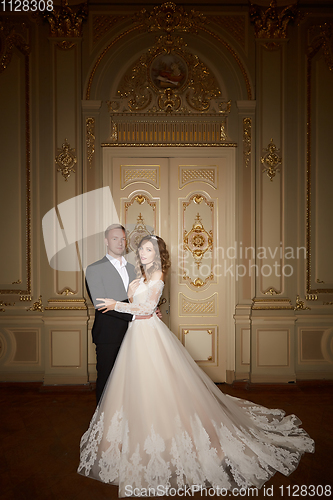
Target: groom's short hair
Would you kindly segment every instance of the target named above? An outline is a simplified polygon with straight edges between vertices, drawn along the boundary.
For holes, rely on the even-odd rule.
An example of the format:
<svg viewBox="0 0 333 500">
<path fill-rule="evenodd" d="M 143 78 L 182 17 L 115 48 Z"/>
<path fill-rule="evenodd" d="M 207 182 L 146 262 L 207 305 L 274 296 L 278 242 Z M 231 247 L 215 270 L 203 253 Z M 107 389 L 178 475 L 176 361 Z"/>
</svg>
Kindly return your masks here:
<svg viewBox="0 0 333 500">
<path fill-rule="evenodd" d="M 126 232 L 125 227 L 120 224 L 116 223 L 114 224 L 112 224 L 106 228 L 105 233 L 105 238 L 107 238 L 109 231 L 115 229 L 122 229 L 125 233 L 126 236 Z"/>
</svg>

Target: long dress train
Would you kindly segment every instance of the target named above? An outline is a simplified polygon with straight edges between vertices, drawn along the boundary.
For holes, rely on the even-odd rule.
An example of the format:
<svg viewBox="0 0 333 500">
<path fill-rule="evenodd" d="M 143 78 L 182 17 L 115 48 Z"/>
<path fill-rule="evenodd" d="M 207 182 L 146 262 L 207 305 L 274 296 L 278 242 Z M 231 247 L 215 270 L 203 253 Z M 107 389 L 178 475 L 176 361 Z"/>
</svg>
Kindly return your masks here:
<svg viewBox="0 0 333 500">
<path fill-rule="evenodd" d="M 295 415 L 286 416 L 282 410 L 265 408 L 248 401 L 223 394 L 193 360 L 184 347 L 175 336 L 154 313 L 150 319 L 133 321 L 129 327 L 100 402 L 93 416 L 89 428 L 81 438 L 79 473 L 106 483 L 119 485 L 119 496 L 156 496 L 167 493 L 168 488 L 184 489 L 197 486 L 225 490 L 236 488 L 261 487 L 277 470 L 287 476 L 297 467 L 303 452 L 314 452 L 314 442 L 300 426 L 301 422 Z M 155 309 L 164 287 L 163 281 L 151 281 L 146 284 L 142 279 L 131 304 L 117 303 L 116 310 L 138 314 L 151 314 Z"/>
</svg>

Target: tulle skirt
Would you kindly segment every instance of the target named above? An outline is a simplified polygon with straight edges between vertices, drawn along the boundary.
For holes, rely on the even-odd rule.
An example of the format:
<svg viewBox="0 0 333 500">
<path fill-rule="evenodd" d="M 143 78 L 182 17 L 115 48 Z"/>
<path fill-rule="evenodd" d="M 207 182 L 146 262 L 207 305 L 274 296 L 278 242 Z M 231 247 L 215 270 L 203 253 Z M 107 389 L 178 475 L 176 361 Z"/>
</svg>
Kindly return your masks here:
<svg viewBox="0 0 333 500">
<path fill-rule="evenodd" d="M 236 488 L 261 487 L 277 470 L 287 476 L 296 468 L 303 453 L 314 451 L 314 442 L 300 426 L 301 422 L 295 415 L 286 416 L 282 410 L 265 408 L 248 401 L 223 394 L 198 366 L 175 336 L 155 314 L 151 319 L 134 321 L 130 324 L 102 397 L 88 429 L 81 439 L 80 465 L 77 471 L 81 474 L 111 484 L 119 485 L 119 496 L 156 496 L 164 494 L 171 488 L 183 491 L 191 486 L 195 492 L 200 487 L 229 490 Z"/>
</svg>

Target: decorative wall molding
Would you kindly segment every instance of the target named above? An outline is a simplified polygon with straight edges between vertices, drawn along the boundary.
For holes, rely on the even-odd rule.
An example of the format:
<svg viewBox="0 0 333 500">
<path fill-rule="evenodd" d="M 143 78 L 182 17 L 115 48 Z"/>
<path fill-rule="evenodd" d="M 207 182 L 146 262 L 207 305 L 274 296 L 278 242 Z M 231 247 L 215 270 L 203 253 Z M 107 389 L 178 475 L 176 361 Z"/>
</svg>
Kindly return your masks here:
<svg viewBox="0 0 333 500">
<path fill-rule="evenodd" d="M 309 27 L 308 32 L 307 67 L 307 124 L 306 145 L 307 149 L 306 160 L 307 165 L 306 176 L 306 245 L 307 251 L 306 274 L 306 294 L 320 294 L 333 293 L 333 287 L 328 286 L 318 287 L 314 284 L 325 284 L 323 280 L 314 279 L 312 275 L 312 261 L 313 257 L 312 253 L 313 245 L 312 241 L 314 230 L 312 222 L 313 197 L 312 186 L 313 166 L 312 161 L 313 121 L 313 88 L 314 84 L 313 79 L 313 67 L 316 56 L 322 54 L 329 70 L 333 72 L 333 47 L 332 42 L 333 26 L 333 22 L 328 22 L 323 24 L 313 25 Z"/>
<path fill-rule="evenodd" d="M 244 164 L 245 168 L 249 167 L 251 163 L 252 143 L 251 145 L 252 137 L 252 119 L 248 117 L 244 118 L 243 119 L 243 146 Z"/>
<path fill-rule="evenodd" d="M 258 39 L 263 39 L 272 40 L 285 39 L 287 36 L 287 32 L 288 24 L 296 20 L 301 15 L 296 4 L 292 4 L 285 7 L 277 7 L 277 0 L 271 0 L 270 5 L 265 11 L 263 7 L 255 4 L 250 3 L 249 16 L 250 14 L 250 21 L 254 24 L 255 32 L 255 37 Z"/>
<path fill-rule="evenodd" d="M 75 149 L 70 148 L 70 144 L 68 142 L 66 138 L 65 141 L 62 145 L 62 149 L 58 149 L 58 154 L 55 159 L 55 161 L 58 167 L 57 171 L 61 173 L 65 180 L 68 181 L 68 179 L 72 173 L 75 173 L 75 169 L 74 167 L 77 162 L 77 159 L 75 153 Z"/>
<path fill-rule="evenodd" d="M 215 189 L 218 189 L 218 169 L 215 165 L 210 165 L 206 167 L 198 167 L 194 165 L 179 165 L 179 189 L 181 189 L 185 186 L 190 183 L 198 182 L 202 182 L 207 184 L 211 186 Z"/>
<path fill-rule="evenodd" d="M 0 22 L 0 47 L 5 50 L 0 54 L 0 74 L 9 66 L 12 56 L 14 48 L 18 49 L 24 56 L 23 85 L 24 89 L 25 141 L 25 165 L 22 169 L 25 173 L 25 233 L 26 237 L 25 246 L 26 282 L 22 289 L 12 288 L 1 289 L 0 294 L 6 294 L 31 295 L 31 289 L 32 264 L 31 243 L 31 191 L 31 146 L 30 142 L 31 138 L 30 121 L 30 55 L 31 51 L 30 42 L 30 34 L 29 29 L 25 23 L 15 23 L 5 17 Z M 22 284 L 21 277 L 19 281 L 10 284 Z"/>
<path fill-rule="evenodd" d="M 189 325 L 183 326 L 183 324 L 180 328 L 182 342 L 189 352 L 195 361 L 199 363 L 212 364 L 216 365 L 218 362 L 217 355 L 218 351 L 217 347 L 218 331 L 218 325 L 205 325 L 200 326 L 194 325 Z"/>
<path fill-rule="evenodd" d="M 95 132 L 95 118 L 93 117 L 89 117 L 87 118 L 86 119 L 86 144 L 87 158 L 90 169 L 94 164 L 95 150 L 95 139 L 96 141 Z"/>
<path fill-rule="evenodd" d="M 52 11 L 45 10 L 41 15 L 49 24 L 51 37 L 62 38 L 77 38 L 82 37 L 82 22 L 87 19 L 88 13 L 88 0 L 84 3 L 77 5 L 72 9 L 68 4 L 68 0 L 61 0 L 61 7 L 54 6 Z"/>
<path fill-rule="evenodd" d="M 193 299 L 188 297 L 182 293 L 179 293 L 179 316 L 213 316 L 217 314 L 217 293 L 215 293 L 211 296 L 205 299 Z"/>
<path fill-rule="evenodd" d="M 280 151 L 273 142 L 272 138 L 267 148 L 263 150 L 263 155 L 261 158 L 261 162 L 264 166 L 262 172 L 267 174 L 272 182 L 276 174 L 276 173 L 280 171 L 282 159 L 279 155 Z"/>
<path fill-rule="evenodd" d="M 254 298 L 253 301 L 252 306 L 252 310 L 294 310 L 294 308 L 290 300 L 291 299 L 285 298 Z"/>
<path fill-rule="evenodd" d="M 220 27 L 224 29 L 234 37 L 240 44 L 244 49 L 246 44 L 246 24 L 247 20 L 245 15 L 231 15 L 223 15 L 207 16 L 207 18 L 211 24 L 215 24 Z"/>
<path fill-rule="evenodd" d="M 120 15 L 112 15 L 102 14 L 100 15 L 93 15 L 92 22 L 93 40 L 93 44 L 95 44 L 107 33 L 117 24 L 124 20 L 128 18 L 128 16 Z"/>
<path fill-rule="evenodd" d="M 110 142 L 102 143 L 102 147 L 131 147 L 135 146 L 140 147 L 169 147 L 173 146 L 182 147 L 194 146 L 199 147 L 236 147 L 237 143 L 230 142 L 226 136 L 225 127 L 225 118 L 221 115 L 192 115 L 188 116 L 180 115 L 176 117 L 164 114 L 159 115 L 159 120 L 156 120 L 156 115 L 136 114 L 132 116 L 120 114 L 111 114 L 111 125 Z"/>
<path fill-rule="evenodd" d="M 157 5 L 149 13 L 146 9 L 142 9 L 132 20 L 141 24 L 144 30 L 151 31 L 163 31 L 169 34 L 176 31 L 197 33 L 199 27 L 208 20 L 199 12 L 192 10 L 188 13 L 182 7 L 178 7 L 174 2 L 166 2 L 161 5 Z"/>
<path fill-rule="evenodd" d="M 90 99 L 91 90 L 94 78 L 100 65 L 110 50 L 114 48 L 114 46 L 121 42 L 122 39 L 137 31 L 147 30 L 145 24 L 136 24 L 123 32 L 114 37 L 114 38 L 110 43 L 100 54 L 97 58 L 89 77 L 86 92 L 86 100 Z M 248 74 L 240 58 L 234 49 L 221 37 L 206 27 L 206 24 L 200 23 L 200 31 L 210 36 L 220 44 L 225 47 L 237 64 L 243 76 L 245 82 L 247 93 L 247 97 L 250 101 L 252 98 L 252 93 L 251 86 Z M 198 24 L 195 29 L 199 28 Z M 134 19 L 136 23 L 136 16 Z"/>
<path fill-rule="evenodd" d="M 181 115 L 209 113 L 216 113 L 225 118 L 230 113 L 231 101 L 225 102 L 217 81 L 213 73 L 201 59 L 186 48 L 187 45 L 181 37 L 172 35 L 161 35 L 148 51 L 144 53 L 124 75 L 118 87 L 117 94 L 112 100 L 108 102 L 110 114 L 115 115 L 119 113 L 144 113 Z"/>
<path fill-rule="evenodd" d="M 32 306 L 26 309 L 28 311 L 35 311 L 44 312 L 44 309 L 42 301 L 42 295 L 40 295 L 38 301 L 35 301 Z"/>
<path fill-rule="evenodd" d="M 310 310 L 311 308 L 307 306 L 305 306 L 305 302 L 302 300 L 301 300 L 299 295 L 297 295 L 296 298 L 296 303 L 294 309 L 295 311 L 304 310 Z"/>
<path fill-rule="evenodd" d="M 182 255 L 180 263 L 183 275 L 183 281 L 192 289 L 202 289 L 211 282 L 216 282 L 216 277 L 213 272 L 214 260 L 215 259 L 213 249 L 216 245 L 216 236 L 214 236 L 214 230 L 217 207 L 217 200 L 212 200 L 207 193 L 199 192 L 189 195 L 186 199 L 179 198 L 181 214 L 182 242 Z M 202 260 L 205 254 L 205 260 L 204 267 L 209 269 L 203 273 L 201 268 Z"/>
<path fill-rule="evenodd" d="M 160 166 L 158 165 L 136 166 L 138 165 L 121 165 L 120 182 L 121 182 L 120 189 L 123 190 L 129 185 L 136 182 L 140 182 L 148 184 L 154 187 L 159 190 L 160 188 Z"/>
</svg>

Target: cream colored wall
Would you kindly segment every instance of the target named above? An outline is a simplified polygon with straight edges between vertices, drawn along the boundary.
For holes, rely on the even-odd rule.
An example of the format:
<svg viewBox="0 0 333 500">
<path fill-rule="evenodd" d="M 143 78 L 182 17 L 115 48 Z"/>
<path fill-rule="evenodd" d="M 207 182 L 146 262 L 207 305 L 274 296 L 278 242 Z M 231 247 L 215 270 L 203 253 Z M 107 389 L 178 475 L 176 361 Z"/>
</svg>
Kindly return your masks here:
<svg viewBox="0 0 333 500">
<path fill-rule="evenodd" d="M 333 375 L 333 272 L 331 255 L 332 237 L 332 180 L 330 136 L 331 130 L 333 75 L 331 54 L 325 51 L 325 23 L 333 23 L 333 13 L 330 7 L 307 12 L 299 23 L 288 23 L 287 37 L 272 48 L 272 40 L 259 39 L 246 8 L 205 7 L 195 6 L 210 20 L 195 34 L 181 33 L 189 48 L 209 66 L 231 104 L 227 130 L 231 142 L 237 143 L 236 200 L 236 232 L 238 248 L 254 247 L 254 262 L 238 254 L 235 265 L 258 265 L 258 276 L 247 274 L 235 281 L 235 358 L 228 362 L 227 380 L 249 379 L 253 382 L 289 382 L 298 379 L 331 379 Z M 137 9 L 125 7 L 114 12 L 107 6 L 102 12 L 90 5 L 88 19 L 83 21 L 83 37 L 73 32 L 66 38 L 50 36 L 48 22 L 35 22 L 31 17 L 9 15 L 9 24 L 17 35 L 13 49 L 9 45 L 10 27 L 8 22 L 1 31 L 0 74 L 1 213 L 0 316 L 0 380 L 17 381 L 43 380 L 45 384 L 80 384 L 95 379 L 94 350 L 90 337 L 93 310 L 87 299 L 77 248 L 73 246 L 69 259 L 78 263 L 78 271 L 57 271 L 50 267 L 45 251 L 42 229 L 42 217 L 63 201 L 103 186 L 101 143 L 110 142 L 111 126 L 106 101 L 112 98 L 123 74 L 155 41 L 156 34 L 137 29 L 132 17 Z M 262 158 L 272 139 L 281 160 L 280 170 L 271 180 L 263 170 Z M 55 159 L 63 149 L 66 139 L 71 156 L 77 160 L 69 177 L 58 169 Z M 262 276 L 276 261 L 277 265 L 292 265 L 291 276 Z M 260 247 L 277 249 L 277 257 L 260 259 Z M 289 254 L 305 247 L 308 255 L 291 259 Z"/>
</svg>

